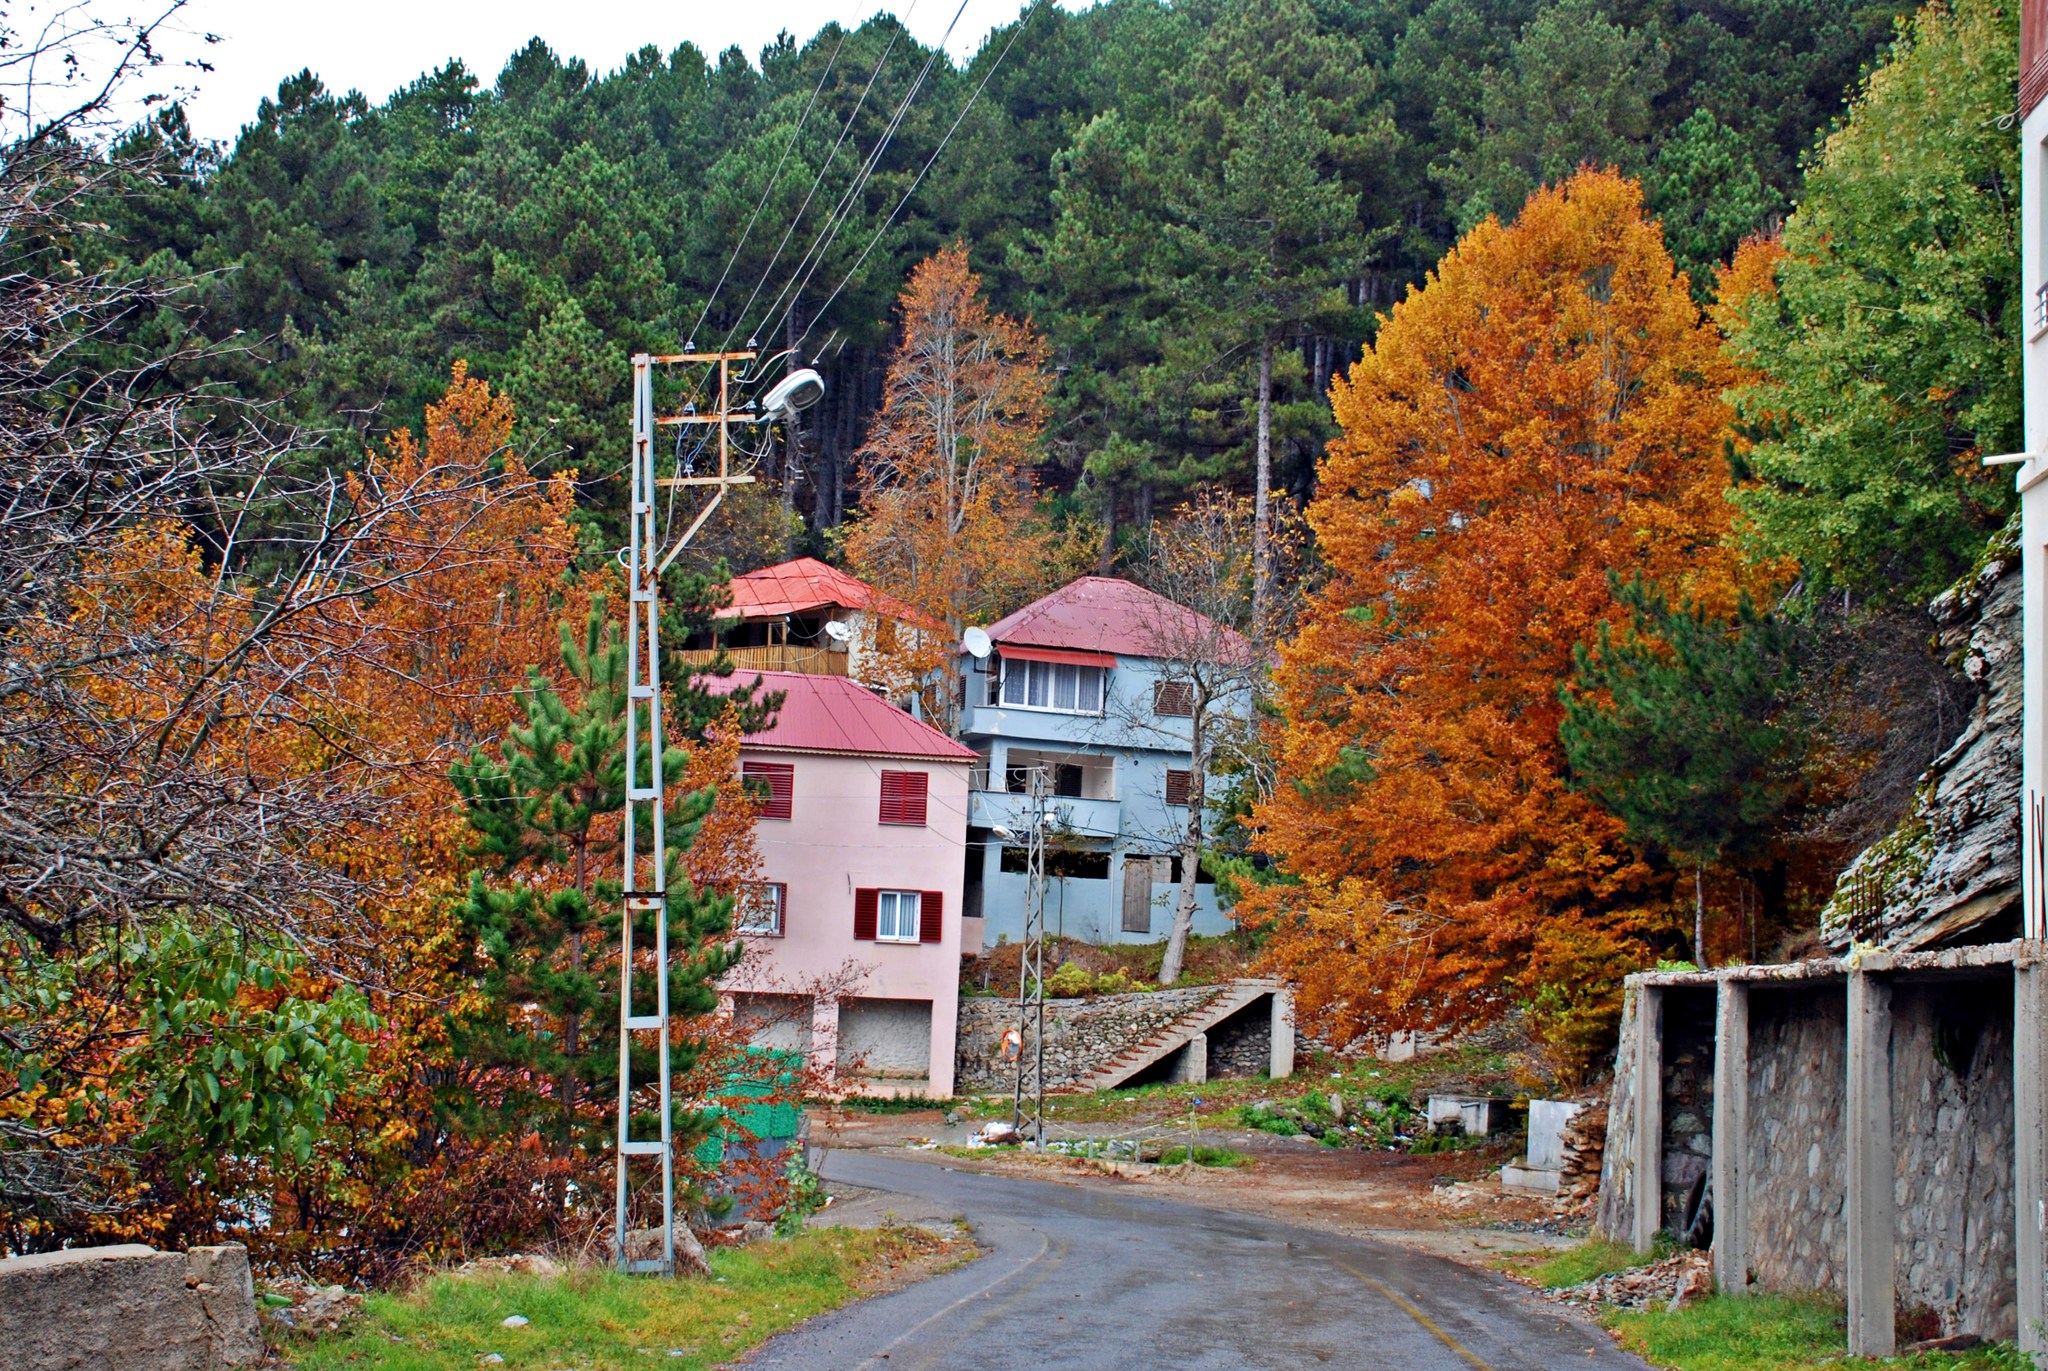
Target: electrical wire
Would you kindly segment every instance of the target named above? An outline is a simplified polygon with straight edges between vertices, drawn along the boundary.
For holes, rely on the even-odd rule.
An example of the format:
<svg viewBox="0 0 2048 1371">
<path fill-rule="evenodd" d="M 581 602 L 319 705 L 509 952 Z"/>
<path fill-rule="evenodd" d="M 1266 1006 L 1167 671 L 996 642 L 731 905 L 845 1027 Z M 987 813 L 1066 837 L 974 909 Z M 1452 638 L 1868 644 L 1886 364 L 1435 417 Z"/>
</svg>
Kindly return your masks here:
<svg viewBox="0 0 2048 1371">
<path fill-rule="evenodd" d="M 945 53 L 945 47 L 970 0 L 961 0 L 939 41 L 934 47 L 855 179 L 797 267 L 800 277 L 794 274 L 768 308 L 764 323 L 770 323 L 792 312 L 841 231 L 850 218 L 860 192 L 864 190 L 934 66 Z M 781 309 L 786 298 L 789 311 Z"/>
<path fill-rule="evenodd" d="M 906 206 L 968 115 L 973 109 L 995 73 L 999 70 L 1016 40 L 1035 18 L 1040 7 L 1033 6 L 1024 19 L 1013 29 L 1004 47 L 911 185 L 827 298 L 813 314 L 812 321 L 796 339 L 799 346 L 818 320 L 823 317 Z"/>
<path fill-rule="evenodd" d="M 721 343 L 718 352 L 727 351 L 780 260 L 783 252 L 826 176 L 886 65 L 888 59 L 910 16 L 915 12 L 917 0 L 912 0 L 897 28 L 891 35 L 832 147 L 820 164 L 819 168 L 796 213 L 790 220 L 748 298 Z"/>
<path fill-rule="evenodd" d="M 833 69 L 850 30 L 842 29 L 837 42 L 795 128 L 792 132 L 773 171 L 764 186 L 763 192 L 732 250 L 717 282 L 704 303 L 696 320 L 685 335 L 686 344 L 693 344 L 697 330 L 702 326 L 746 243 L 779 179 L 780 173 L 799 139 Z"/>
</svg>

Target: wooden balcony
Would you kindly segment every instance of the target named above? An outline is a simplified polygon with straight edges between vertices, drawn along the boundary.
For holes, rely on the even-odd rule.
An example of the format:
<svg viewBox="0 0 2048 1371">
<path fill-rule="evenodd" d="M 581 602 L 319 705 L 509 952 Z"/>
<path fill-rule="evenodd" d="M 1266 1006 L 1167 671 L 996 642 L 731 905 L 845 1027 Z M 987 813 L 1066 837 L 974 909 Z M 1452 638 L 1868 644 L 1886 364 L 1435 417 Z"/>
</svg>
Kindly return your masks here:
<svg viewBox="0 0 2048 1371">
<path fill-rule="evenodd" d="M 725 656 L 740 670 L 781 671 L 838 676 L 847 676 L 849 654 L 842 650 L 785 644 L 768 646 L 724 648 Z M 720 654 L 713 650 L 681 651 L 675 655 L 687 666 L 708 666 Z"/>
</svg>

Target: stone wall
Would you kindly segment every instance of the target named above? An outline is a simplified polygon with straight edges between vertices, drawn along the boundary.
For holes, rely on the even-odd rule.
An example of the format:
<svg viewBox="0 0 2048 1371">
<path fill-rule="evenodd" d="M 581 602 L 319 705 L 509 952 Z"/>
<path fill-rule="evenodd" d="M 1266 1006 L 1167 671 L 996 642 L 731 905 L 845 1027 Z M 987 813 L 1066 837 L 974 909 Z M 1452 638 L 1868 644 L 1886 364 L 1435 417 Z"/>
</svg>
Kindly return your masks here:
<svg viewBox="0 0 2048 1371">
<path fill-rule="evenodd" d="M 1839 984 L 1789 990 L 1753 988 L 1750 993 L 1749 1163 L 1751 1180 L 1750 1264 L 1755 1281 L 1768 1289 L 1841 1290 L 1846 1259 L 1844 1110 L 1846 1103 L 1846 994 Z"/>
<path fill-rule="evenodd" d="M 254 1364 L 264 1359 L 246 1250 L 238 1245 L 196 1248 L 186 1253 L 158 1252 L 142 1245 L 121 1245 L 0 1259 L 0 1362 L 13 1371 L 204 1371 Z"/>
<path fill-rule="evenodd" d="M 1204 1007 L 1225 992 L 1222 986 L 1204 986 L 1153 992 L 1045 1001 L 1045 1084 L 1048 1091 L 1072 1088 L 1130 1047 L 1154 1035 L 1183 1016 Z M 960 1003 L 956 1064 L 956 1089 L 964 1094 L 1006 1089 L 1014 1084 L 1014 1066 L 1002 1060 L 1001 1035 L 1017 1022 L 1016 1002 L 1011 999 L 964 997 Z"/>
<path fill-rule="evenodd" d="M 1943 1335 L 1970 1333 L 2003 1341 L 2017 1333 L 2013 1207 L 2013 1082 L 2012 999 L 2010 986 L 1980 983 L 1898 987 L 1893 1000 L 1894 1113 L 1898 1210 L 1897 1276 L 1901 1306 L 1926 1308 L 1939 1317 Z"/>
<path fill-rule="evenodd" d="M 1614 1078 L 1610 1090 L 1598 1195 L 1594 1207 L 1594 1226 L 1597 1232 L 1617 1242 L 1629 1243 L 1634 1241 L 1634 1199 L 1636 1183 L 1628 1143 L 1636 1134 L 1637 1098 L 1634 1066 L 1640 1036 L 1646 1029 L 1641 1016 L 1641 991 L 1632 985 L 1626 990 L 1618 1043 Z"/>
<path fill-rule="evenodd" d="M 1271 1064 L 1272 1026 L 1271 1000 L 1261 999 L 1234 1014 L 1208 1031 L 1207 1071 L 1210 1078 L 1251 1078 L 1266 1072 Z"/>
</svg>

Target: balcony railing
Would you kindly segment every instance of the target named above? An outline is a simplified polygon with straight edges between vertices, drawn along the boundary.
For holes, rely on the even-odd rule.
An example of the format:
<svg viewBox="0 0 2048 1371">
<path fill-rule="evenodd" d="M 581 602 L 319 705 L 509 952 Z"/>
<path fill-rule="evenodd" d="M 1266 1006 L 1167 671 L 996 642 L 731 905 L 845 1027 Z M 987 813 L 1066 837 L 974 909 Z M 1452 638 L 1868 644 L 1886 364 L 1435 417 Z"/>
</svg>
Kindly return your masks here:
<svg viewBox="0 0 2048 1371">
<path fill-rule="evenodd" d="M 1121 831 L 1121 809 L 1118 801 L 1054 796 L 1046 801 L 1049 826 L 1058 831 L 1091 838 L 1116 838 Z M 1002 827 L 1015 835 L 1020 844 L 1031 826 L 1030 797 L 1024 794 L 983 790 L 971 791 L 969 823 L 974 827 L 989 828 Z"/>
<path fill-rule="evenodd" d="M 725 648 L 724 653 L 734 666 L 742 670 L 765 671 L 784 671 L 845 677 L 848 673 L 848 653 L 844 651 L 792 645 Z M 714 650 L 690 650 L 675 654 L 684 665 L 705 666 L 711 664 L 719 654 Z"/>
</svg>

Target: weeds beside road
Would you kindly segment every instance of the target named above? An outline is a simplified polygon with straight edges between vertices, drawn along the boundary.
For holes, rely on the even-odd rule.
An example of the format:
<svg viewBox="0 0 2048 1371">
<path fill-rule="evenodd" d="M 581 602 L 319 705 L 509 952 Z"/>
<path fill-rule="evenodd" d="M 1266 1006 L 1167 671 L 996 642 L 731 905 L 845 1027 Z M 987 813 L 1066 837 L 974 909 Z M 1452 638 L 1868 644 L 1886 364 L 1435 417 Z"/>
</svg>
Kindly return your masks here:
<svg viewBox="0 0 2048 1371">
<path fill-rule="evenodd" d="M 698 1371 L 725 1363 L 768 1337 L 859 1297 L 955 1266 L 973 1255 L 973 1247 L 917 1228 L 886 1227 L 877 1229 L 829 1228 L 790 1238 L 713 1251 L 711 1281 L 650 1279 L 585 1267 L 556 1278 L 523 1275 L 431 1276 L 411 1290 L 371 1296 L 363 1317 L 338 1334 L 286 1348 L 288 1363 L 299 1371 L 470 1371 L 481 1365 L 540 1371 L 572 1366 L 581 1371 L 623 1371 L 655 1365 Z M 527 1321 L 508 1328 L 508 1317 Z"/>
</svg>

